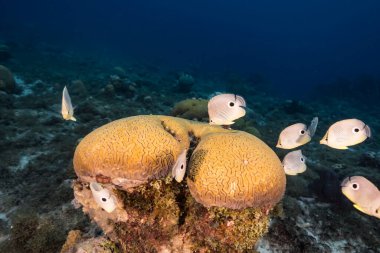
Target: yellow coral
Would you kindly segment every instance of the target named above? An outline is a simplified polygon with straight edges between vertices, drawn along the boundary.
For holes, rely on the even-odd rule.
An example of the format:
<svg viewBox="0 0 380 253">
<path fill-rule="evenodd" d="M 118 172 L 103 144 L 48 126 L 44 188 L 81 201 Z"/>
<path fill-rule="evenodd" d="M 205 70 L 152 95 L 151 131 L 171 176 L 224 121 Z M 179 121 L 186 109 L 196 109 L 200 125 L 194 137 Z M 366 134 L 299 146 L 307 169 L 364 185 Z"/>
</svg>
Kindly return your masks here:
<svg viewBox="0 0 380 253">
<path fill-rule="evenodd" d="M 279 159 L 276 155 L 267 145 L 257 138 L 244 132 L 237 131 L 221 134 L 210 134 L 203 138 L 194 151 L 191 157 L 189 165 L 190 169 L 190 176 L 187 182 L 191 193 L 196 200 L 207 207 L 216 206 L 237 209 L 248 207 L 273 207 L 282 197 L 285 190 L 286 178 Z"/>
<path fill-rule="evenodd" d="M 189 133 L 191 133 L 198 137 L 210 132 L 228 132 L 228 130 L 178 118 L 163 116 L 136 116 L 114 121 L 95 130 L 85 137 L 79 144 L 74 155 L 74 167 L 77 175 L 84 181 L 93 181 L 99 174 L 104 178 L 109 178 L 115 184 L 127 188 L 136 186 L 155 178 L 160 178 L 166 176 L 183 150 L 188 149 L 190 144 Z"/>
<path fill-rule="evenodd" d="M 110 123 L 93 131 L 82 140 L 75 151 L 74 160 L 74 167 L 78 177 L 86 181 L 93 181 L 95 176 L 100 175 L 111 178 L 115 183 L 126 187 L 133 186 L 143 183 L 150 179 L 162 177 L 167 175 L 169 170 L 174 164 L 177 158 L 184 148 L 188 148 L 189 142 L 186 129 L 175 123 L 169 123 L 157 116 L 139 116 L 118 120 Z"/>
<path fill-rule="evenodd" d="M 277 203 L 283 196 L 285 187 L 285 175 L 279 160 L 273 151 L 259 139 L 247 133 L 239 131 L 227 130 L 220 127 L 183 119 L 165 116 L 136 116 L 115 121 L 95 130 L 84 138 L 77 147 L 74 157 L 74 168 L 79 178 L 83 181 L 92 181 L 100 175 L 104 178 L 109 178 L 110 182 L 125 188 L 135 187 L 151 180 L 167 176 L 181 152 L 190 148 L 190 138 L 195 137 L 200 142 L 191 156 L 188 169 L 190 177 L 188 184 L 191 192 L 197 201 L 206 206 L 218 206 L 238 209 L 246 207 L 270 207 Z"/>
</svg>

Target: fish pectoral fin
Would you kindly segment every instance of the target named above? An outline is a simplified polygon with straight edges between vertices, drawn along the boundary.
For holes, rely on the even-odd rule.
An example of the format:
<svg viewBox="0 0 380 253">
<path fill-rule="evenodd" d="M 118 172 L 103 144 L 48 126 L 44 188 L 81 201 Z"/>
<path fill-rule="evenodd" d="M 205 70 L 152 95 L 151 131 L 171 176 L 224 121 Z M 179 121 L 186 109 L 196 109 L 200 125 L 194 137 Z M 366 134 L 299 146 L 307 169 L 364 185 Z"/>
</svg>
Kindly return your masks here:
<svg viewBox="0 0 380 253">
<path fill-rule="evenodd" d="M 307 134 L 300 136 L 296 141 L 296 143 L 303 144 L 301 145 L 308 143 L 311 139 L 309 135 Z"/>
<path fill-rule="evenodd" d="M 73 116 L 72 116 L 68 119 L 76 122 L 77 121 L 75 117 Z"/>
<path fill-rule="evenodd" d="M 295 176 L 299 173 L 292 171 L 286 171 L 285 169 L 285 174 L 291 176 Z"/>
</svg>

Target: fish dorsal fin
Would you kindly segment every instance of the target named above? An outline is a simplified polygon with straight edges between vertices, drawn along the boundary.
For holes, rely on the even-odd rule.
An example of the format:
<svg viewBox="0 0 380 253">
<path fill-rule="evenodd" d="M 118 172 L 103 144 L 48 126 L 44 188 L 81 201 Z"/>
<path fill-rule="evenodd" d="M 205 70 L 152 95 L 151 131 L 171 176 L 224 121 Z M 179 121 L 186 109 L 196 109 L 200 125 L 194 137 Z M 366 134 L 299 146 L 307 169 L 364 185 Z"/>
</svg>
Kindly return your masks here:
<svg viewBox="0 0 380 253">
<path fill-rule="evenodd" d="M 314 117 L 310 124 L 308 128 L 308 131 L 310 135 L 310 137 L 313 137 L 316 131 L 318 124 L 318 117 Z"/>
<path fill-rule="evenodd" d="M 372 133 L 371 128 L 367 125 L 365 125 L 364 128 L 364 130 L 368 138 L 371 138 L 372 137 Z"/>
</svg>

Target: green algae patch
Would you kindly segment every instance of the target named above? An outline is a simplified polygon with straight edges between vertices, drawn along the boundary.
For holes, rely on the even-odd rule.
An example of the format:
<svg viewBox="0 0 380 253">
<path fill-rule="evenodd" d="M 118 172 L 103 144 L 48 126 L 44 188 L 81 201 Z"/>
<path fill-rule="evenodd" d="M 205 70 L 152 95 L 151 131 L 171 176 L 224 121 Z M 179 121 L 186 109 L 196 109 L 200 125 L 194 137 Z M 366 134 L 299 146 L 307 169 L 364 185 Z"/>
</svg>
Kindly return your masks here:
<svg viewBox="0 0 380 253">
<path fill-rule="evenodd" d="M 248 208 L 240 210 L 234 210 L 226 208 L 216 207 L 206 208 L 195 202 L 195 200 L 189 198 L 187 203 L 189 204 L 189 211 L 187 219 L 188 229 L 191 233 L 192 241 L 196 242 L 193 248 L 194 251 L 208 250 L 210 252 L 245 252 L 253 249 L 257 241 L 268 231 L 269 221 L 269 216 L 267 216 L 263 210 L 256 208 Z"/>
<path fill-rule="evenodd" d="M 125 192 L 117 189 L 117 196 L 122 200 L 126 210 L 130 217 L 126 222 L 118 222 L 114 223 L 115 233 L 123 252 L 156 252 L 156 247 L 164 242 L 170 243 L 170 239 L 178 232 L 178 225 L 181 212 L 179 204 L 176 200 L 180 190 L 179 184 L 173 181 L 171 176 L 159 180 L 155 180 L 145 185 L 138 186 L 131 192 Z"/>
<path fill-rule="evenodd" d="M 114 253 L 120 253 L 120 251 L 117 245 L 113 242 L 109 240 L 107 240 L 107 241 L 101 244 L 101 246 L 104 250 Z"/>
</svg>

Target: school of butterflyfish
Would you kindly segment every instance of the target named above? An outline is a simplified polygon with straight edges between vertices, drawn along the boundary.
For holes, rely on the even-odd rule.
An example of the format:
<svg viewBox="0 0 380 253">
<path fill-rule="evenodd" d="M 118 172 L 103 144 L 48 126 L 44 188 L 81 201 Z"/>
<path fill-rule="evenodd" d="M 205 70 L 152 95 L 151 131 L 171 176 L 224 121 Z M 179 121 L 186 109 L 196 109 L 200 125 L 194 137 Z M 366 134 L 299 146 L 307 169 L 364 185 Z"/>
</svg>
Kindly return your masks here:
<svg viewBox="0 0 380 253">
<path fill-rule="evenodd" d="M 341 184 L 342 193 L 352 202 L 355 208 L 364 213 L 375 217 L 380 218 L 380 192 L 376 186 L 367 179 L 361 176 L 346 177 Z M 346 119 L 333 123 L 320 141 L 320 144 L 336 149 L 346 150 L 350 147 L 361 143 L 371 136 L 371 129 L 367 124 L 358 119 L 353 118 L 351 119 Z M 235 123 L 236 120 L 246 115 L 246 102 L 243 97 L 235 94 L 220 94 L 211 98 L 208 103 L 209 125 L 218 125 L 228 128 Z M 280 132 L 276 147 L 283 149 L 294 149 L 310 142 L 315 134 L 318 124 L 318 117 L 314 117 L 308 126 L 304 123 L 297 123 L 287 126 Z M 307 159 L 300 149 L 290 152 L 283 157 L 282 164 L 286 175 L 295 176 L 306 171 L 307 167 L 306 163 Z M 98 184 L 94 184 L 91 188 L 94 199 L 105 199 L 109 201 L 98 201 L 100 205 L 105 206 L 109 211 L 113 210 L 114 205 L 109 193 Z M 66 85 L 63 90 L 62 99 L 62 119 L 76 121 L 74 110 Z M 186 168 L 186 151 L 184 151 L 179 160 L 174 166 L 172 170 L 172 175 L 176 181 L 181 182 L 185 174 Z"/>
</svg>

